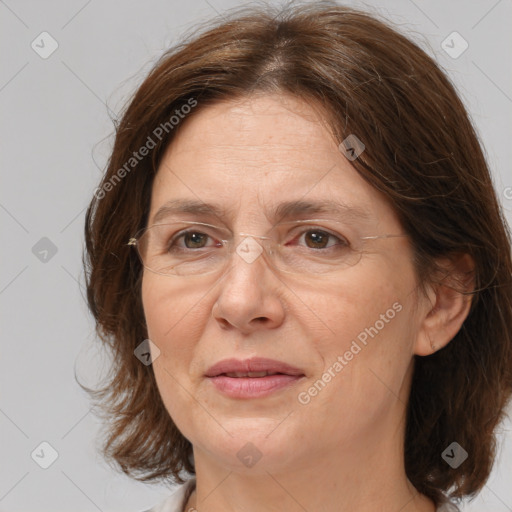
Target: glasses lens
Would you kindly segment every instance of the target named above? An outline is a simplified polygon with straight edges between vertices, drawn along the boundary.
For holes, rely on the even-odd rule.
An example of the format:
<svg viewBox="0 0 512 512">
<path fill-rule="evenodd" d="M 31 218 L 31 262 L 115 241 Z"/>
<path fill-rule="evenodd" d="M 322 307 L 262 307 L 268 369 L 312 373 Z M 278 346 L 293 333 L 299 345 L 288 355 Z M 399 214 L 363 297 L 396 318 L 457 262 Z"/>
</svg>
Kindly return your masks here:
<svg viewBox="0 0 512 512">
<path fill-rule="evenodd" d="M 221 269 L 225 263 L 226 250 L 223 246 L 223 240 L 227 239 L 230 232 L 222 228 L 206 224 L 180 222 L 178 223 L 154 225 L 146 229 L 137 244 L 140 256 L 145 267 L 159 274 L 184 276 L 193 275 L 201 275 L 215 272 Z"/>
<path fill-rule="evenodd" d="M 312 274 L 316 275 L 337 272 L 349 267 L 356 265 L 361 258 L 363 247 L 355 248 L 342 234 L 329 229 L 301 224 L 297 225 L 292 222 L 279 225 L 272 231 L 283 230 L 284 235 L 275 237 L 285 243 L 270 244 L 273 262 L 276 268 L 283 272 L 302 275 L 307 274 Z"/>
</svg>

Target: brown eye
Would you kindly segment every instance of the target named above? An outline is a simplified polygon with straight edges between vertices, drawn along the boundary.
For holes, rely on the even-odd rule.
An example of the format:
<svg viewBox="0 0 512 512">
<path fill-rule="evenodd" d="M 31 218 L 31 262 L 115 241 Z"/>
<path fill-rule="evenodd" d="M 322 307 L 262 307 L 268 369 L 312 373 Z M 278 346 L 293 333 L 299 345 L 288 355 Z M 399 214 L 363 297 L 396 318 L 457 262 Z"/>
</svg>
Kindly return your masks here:
<svg viewBox="0 0 512 512">
<path fill-rule="evenodd" d="M 311 229 L 306 231 L 299 236 L 299 241 L 303 237 L 307 247 L 313 249 L 323 249 L 330 248 L 334 246 L 340 246 L 344 247 L 348 245 L 346 241 L 336 236 L 331 233 L 321 230 L 317 229 Z"/>
<path fill-rule="evenodd" d="M 217 241 L 209 235 L 203 232 L 192 230 L 180 232 L 171 239 L 167 245 L 167 252 L 178 251 L 184 252 L 183 251 L 215 247 L 218 247 L 222 246 L 222 242 Z M 213 243 L 207 245 L 210 239 Z"/>
<path fill-rule="evenodd" d="M 305 235 L 305 240 L 309 247 L 314 248 L 325 248 L 327 243 L 330 236 L 329 234 L 324 232 L 318 231 L 308 231 Z"/>
<path fill-rule="evenodd" d="M 208 235 L 198 232 L 187 232 L 182 235 L 186 248 L 202 248 L 203 246 L 202 244 L 206 242 Z M 190 242 L 191 246 L 188 245 Z"/>
</svg>

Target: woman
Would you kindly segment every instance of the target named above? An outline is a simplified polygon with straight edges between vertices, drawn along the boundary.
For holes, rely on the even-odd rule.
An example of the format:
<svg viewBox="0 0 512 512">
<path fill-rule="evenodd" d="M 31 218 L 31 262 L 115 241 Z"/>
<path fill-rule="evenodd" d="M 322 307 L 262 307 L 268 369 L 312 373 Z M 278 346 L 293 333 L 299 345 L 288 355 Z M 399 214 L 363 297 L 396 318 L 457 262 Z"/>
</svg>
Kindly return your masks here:
<svg viewBox="0 0 512 512">
<path fill-rule="evenodd" d="M 495 456 L 495 432 L 510 398 L 512 345 L 508 328 L 512 323 L 510 235 L 496 197 L 479 141 L 453 86 L 428 55 L 388 25 L 363 12 L 326 2 L 273 11 L 269 8 L 246 9 L 165 53 L 139 88 L 120 121 L 108 169 L 89 207 L 85 224 L 88 300 L 101 337 L 113 353 L 112 375 L 103 388 L 91 392 L 109 417 L 103 454 L 127 474 L 143 481 L 177 482 L 183 484 L 153 512 L 241 510 L 427 512 L 457 510 L 449 501 L 473 496 L 486 484 Z"/>
</svg>

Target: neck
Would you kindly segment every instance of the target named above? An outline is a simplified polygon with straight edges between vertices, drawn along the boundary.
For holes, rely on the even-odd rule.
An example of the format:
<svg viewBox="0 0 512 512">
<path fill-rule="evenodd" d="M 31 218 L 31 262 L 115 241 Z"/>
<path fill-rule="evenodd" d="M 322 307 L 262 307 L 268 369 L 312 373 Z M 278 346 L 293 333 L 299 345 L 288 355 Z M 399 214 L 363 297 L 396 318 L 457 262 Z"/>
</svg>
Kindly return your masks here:
<svg viewBox="0 0 512 512">
<path fill-rule="evenodd" d="M 254 471 L 264 458 L 250 470 L 242 473 L 219 465 L 214 458 L 205 452 L 195 448 L 194 453 L 197 480 L 196 489 L 190 497 L 184 510 L 198 512 L 233 512 L 243 510 L 249 512 L 260 512 L 263 508 L 269 512 L 300 512 L 318 510 L 329 512 L 366 512 L 370 510 L 378 512 L 435 512 L 436 508 L 434 502 L 417 491 L 408 480 L 403 467 L 402 437 L 398 433 L 387 445 L 377 441 L 351 447 L 345 445 L 338 450 L 331 450 L 327 453 L 319 453 L 316 458 L 294 464 L 293 468 L 281 468 L 268 462 L 266 466 L 261 465 L 258 472 Z"/>
</svg>

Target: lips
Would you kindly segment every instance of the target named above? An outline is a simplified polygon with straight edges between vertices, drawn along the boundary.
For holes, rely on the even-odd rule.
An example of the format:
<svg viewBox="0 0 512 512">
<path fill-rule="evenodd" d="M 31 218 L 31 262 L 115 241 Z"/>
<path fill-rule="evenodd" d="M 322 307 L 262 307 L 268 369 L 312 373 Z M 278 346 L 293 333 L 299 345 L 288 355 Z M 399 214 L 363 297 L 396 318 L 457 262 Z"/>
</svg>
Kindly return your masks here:
<svg viewBox="0 0 512 512">
<path fill-rule="evenodd" d="M 303 371 L 286 363 L 280 361 L 264 358 L 253 358 L 245 360 L 229 359 L 220 361 L 207 370 L 206 377 L 216 377 L 222 375 L 234 378 L 241 378 L 245 377 L 256 378 L 262 378 L 270 375 L 279 374 L 295 376 L 300 376 L 304 375 Z"/>
<path fill-rule="evenodd" d="M 287 389 L 301 381 L 305 376 L 301 370 L 284 362 L 262 358 L 253 358 L 246 360 L 229 359 L 221 361 L 213 366 L 207 371 L 206 376 L 215 389 L 231 399 L 247 399 L 264 398 L 278 391 Z"/>
</svg>

